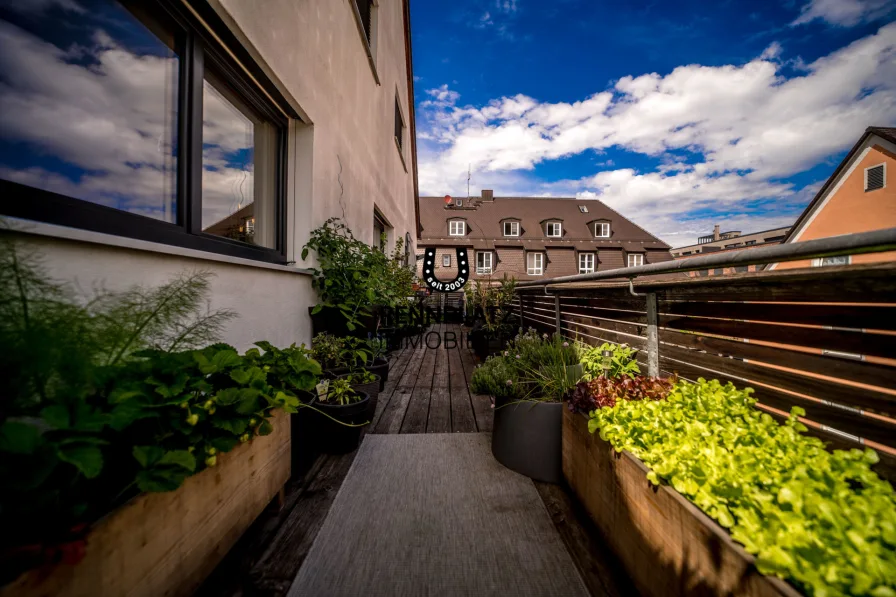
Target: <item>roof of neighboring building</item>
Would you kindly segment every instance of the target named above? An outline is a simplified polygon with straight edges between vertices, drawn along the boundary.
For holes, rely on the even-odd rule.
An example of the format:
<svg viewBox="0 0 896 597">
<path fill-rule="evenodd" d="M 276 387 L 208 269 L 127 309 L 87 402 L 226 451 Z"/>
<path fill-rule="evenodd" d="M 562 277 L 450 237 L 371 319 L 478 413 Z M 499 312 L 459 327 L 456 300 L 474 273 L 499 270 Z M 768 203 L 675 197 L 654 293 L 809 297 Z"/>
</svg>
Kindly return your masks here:
<svg viewBox="0 0 896 597">
<path fill-rule="evenodd" d="M 604 245 L 608 248 L 622 248 L 629 251 L 641 249 L 668 250 L 668 245 L 607 206 L 600 200 L 571 198 L 502 197 L 484 201 L 479 198 L 464 199 L 464 207 L 446 207 L 444 197 L 420 197 L 420 205 L 422 226 L 421 241 L 442 246 L 487 246 L 519 246 L 523 248 L 544 248 L 545 244 L 552 249 L 565 247 L 599 249 Z M 468 225 L 468 234 L 464 237 L 452 237 L 448 235 L 447 222 L 452 219 L 465 219 Z M 543 224 L 551 220 L 562 221 L 563 236 L 559 239 L 546 237 Z M 520 222 L 520 237 L 504 237 L 502 226 L 503 220 L 516 220 Z M 607 239 L 595 238 L 593 224 L 598 221 L 608 221 L 611 225 L 611 237 Z M 578 206 L 587 206 L 588 212 L 583 214 Z"/>
<path fill-rule="evenodd" d="M 713 246 L 715 244 L 727 242 L 739 239 L 745 239 L 749 240 L 749 237 L 772 232 L 785 232 L 789 230 L 791 226 L 783 226 L 776 228 L 740 234 L 739 236 L 728 238 L 724 238 L 706 243 L 699 243 L 677 247 L 675 247 L 671 250 L 677 251 L 697 247 Z M 730 233 L 720 233 L 720 236 L 723 236 Z M 750 248 L 751 248 L 757 245 L 751 245 Z M 703 235 L 702 239 L 707 235 Z"/>
<path fill-rule="evenodd" d="M 776 240 L 756 244 L 754 245 L 726 248 L 721 248 L 718 250 L 710 253 L 714 255 L 718 253 L 731 252 L 754 249 L 771 245 L 782 244 L 783 240 Z M 672 257 L 676 260 L 689 259 L 706 256 L 708 253 L 693 253 L 695 254 L 683 255 L 679 255 Z"/>
<path fill-rule="evenodd" d="M 794 237 L 799 233 L 802 226 L 823 200 L 828 191 L 844 171 L 855 155 L 865 143 L 870 136 L 875 135 L 892 143 L 896 144 L 896 128 L 890 127 L 879 127 L 869 126 L 847 154 L 797 219 L 784 241 L 786 243 L 793 242 Z"/>
</svg>

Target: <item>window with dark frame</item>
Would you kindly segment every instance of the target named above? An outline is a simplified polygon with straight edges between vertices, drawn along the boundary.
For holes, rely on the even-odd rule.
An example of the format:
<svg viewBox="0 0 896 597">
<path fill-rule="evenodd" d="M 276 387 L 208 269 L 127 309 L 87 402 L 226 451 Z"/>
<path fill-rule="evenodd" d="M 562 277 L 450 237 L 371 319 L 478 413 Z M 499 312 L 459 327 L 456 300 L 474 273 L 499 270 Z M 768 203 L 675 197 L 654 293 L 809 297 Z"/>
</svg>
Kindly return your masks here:
<svg viewBox="0 0 896 597">
<path fill-rule="evenodd" d="M 397 96 L 395 99 L 394 130 L 394 135 L 400 152 L 403 156 L 404 144 L 404 136 L 405 126 L 399 103 Z"/>
<path fill-rule="evenodd" d="M 369 46 L 372 46 L 372 23 L 374 7 L 374 3 L 373 0 L 353 0 L 359 15 L 365 37 Z"/>
<path fill-rule="evenodd" d="M 0 140 L 0 192 L 4 197 L 0 214 L 195 249 L 272 262 L 285 262 L 285 177 L 286 127 L 294 112 L 208 5 L 193 2 L 201 20 L 172 1 L 100 0 L 90 11 L 76 11 L 62 6 L 25 17 L 15 11 L 0 9 L 0 18 L 14 33 L 4 41 L 4 52 L 15 57 L 13 64 L 41 64 L 54 75 L 46 81 L 30 80 L 11 71 L 0 94 L 5 102 L 27 96 L 31 106 L 42 105 L 46 110 L 30 109 L 20 117 L 29 125 L 6 130 Z M 83 60 L 67 60 L 63 54 L 73 43 L 85 49 Z M 96 44 L 91 41 L 98 31 L 112 37 L 110 43 Z M 94 95 L 62 93 L 60 89 L 90 88 Z M 97 130 L 115 130 L 114 134 L 98 135 Z M 109 29 L 109 21 L 121 24 Z M 139 70 L 141 77 L 127 76 Z"/>
</svg>

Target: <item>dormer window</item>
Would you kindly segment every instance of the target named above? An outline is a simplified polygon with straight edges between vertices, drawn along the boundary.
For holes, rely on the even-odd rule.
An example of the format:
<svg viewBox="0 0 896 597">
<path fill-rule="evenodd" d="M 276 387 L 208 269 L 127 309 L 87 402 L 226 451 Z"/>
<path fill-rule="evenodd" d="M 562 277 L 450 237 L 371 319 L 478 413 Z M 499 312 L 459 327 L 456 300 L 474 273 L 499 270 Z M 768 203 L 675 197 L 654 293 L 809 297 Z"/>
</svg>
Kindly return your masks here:
<svg viewBox="0 0 896 597">
<path fill-rule="evenodd" d="M 592 273 L 595 271 L 595 253 L 579 253 L 578 258 L 579 256 L 579 274 Z"/>
<path fill-rule="evenodd" d="M 466 232 L 466 225 L 465 221 L 461 220 L 449 220 L 449 236 L 465 236 Z"/>
<path fill-rule="evenodd" d="M 627 257 L 627 263 L 628 267 L 633 267 L 640 266 L 644 265 L 644 255 L 640 253 L 630 253 Z"/>
<path fill-rule="evenodd" d="M 546 236 L 551 237 L 558 238 L 562 236 L 562 224 L 559 222 L 548 222 L 546 225 Z"/>
<path fill-rule="evenodd" d="M 610 222 L 595 222 L 594 225 L 594 236 L 597 238 L 609 238 L 611 234 L 610 226 Z"/>
<path fill-rule="evenodd" d="M 506 237 L 518 237 L 520 234 L 520 229 L 519 222 L 515 221 L 505 221 L 503 224 L 503 235 Z"/>
</svg>

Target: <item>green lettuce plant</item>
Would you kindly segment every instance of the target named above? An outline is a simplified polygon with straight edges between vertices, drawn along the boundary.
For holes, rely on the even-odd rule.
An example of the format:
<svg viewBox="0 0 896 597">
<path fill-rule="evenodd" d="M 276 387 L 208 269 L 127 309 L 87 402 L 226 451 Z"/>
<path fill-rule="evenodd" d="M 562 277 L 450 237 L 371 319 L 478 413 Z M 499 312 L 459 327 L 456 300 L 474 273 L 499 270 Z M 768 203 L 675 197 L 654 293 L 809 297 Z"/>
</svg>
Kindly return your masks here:
<svg viewBox="0 0 896 597">
<path fill-rule="evenodd" d="M 700 379 L 697 384 L 678 382 L 664 400 L 616 401 L 614 406 L 592 411 L 588 430 L 597 432 L 617 450 L 627 450 L 647 464 L 650 483 L 668 483 L 728 530 L 756 558 L 759 571 L 787 579 L 809 595 L 819 597 L 858 595 L 885 597 L 896 595 L 896 492 L 870 468 L 879 459 L 873 450 L 827 451 L 820 440 L 803 434 L 806 429 L 796 418 L 806 413 L 796 406 L 784 425 L 755 408 L 751 389 L 739 390 L 732 385 Z"/>
<path fill-rule="evenodd" d="M 635 359 L 638 351 L 624 344 L 616 344 L 605 343 L 584 351 L 581 358 L 586 379 L 593 379 L 603 376 L 614 378 L 623 376 L 634 377 L 640 374 L 640 369 Z M 604 352 L 611 353 L 609 357 L 604 357 Z"/>
</svg>

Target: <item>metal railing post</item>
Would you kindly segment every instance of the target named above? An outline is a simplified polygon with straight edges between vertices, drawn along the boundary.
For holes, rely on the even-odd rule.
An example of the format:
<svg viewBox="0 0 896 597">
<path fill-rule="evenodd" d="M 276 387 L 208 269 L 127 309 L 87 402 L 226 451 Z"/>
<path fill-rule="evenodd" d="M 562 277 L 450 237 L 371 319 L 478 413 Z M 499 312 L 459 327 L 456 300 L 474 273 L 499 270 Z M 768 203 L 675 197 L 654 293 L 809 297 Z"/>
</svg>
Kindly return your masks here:
<svg viewBox="0 0 896 597">
<path fill-rule="evenodd" d="M 559 295 L 554 295 L 554 304 L 555 326 L 555 330 L 558 335 L 561 334 L 561 322 L 560 303 L 560 299 Z"/>
<path fill-rule="evenodd" d="M 659 377 L 659 367 L 658 362 L 659 358 L 658 349 L 658 313 L 656 293 L 652 292 L 646 294 L 647 330 L 648 374 L 651 377 Z"/>
</svg>

